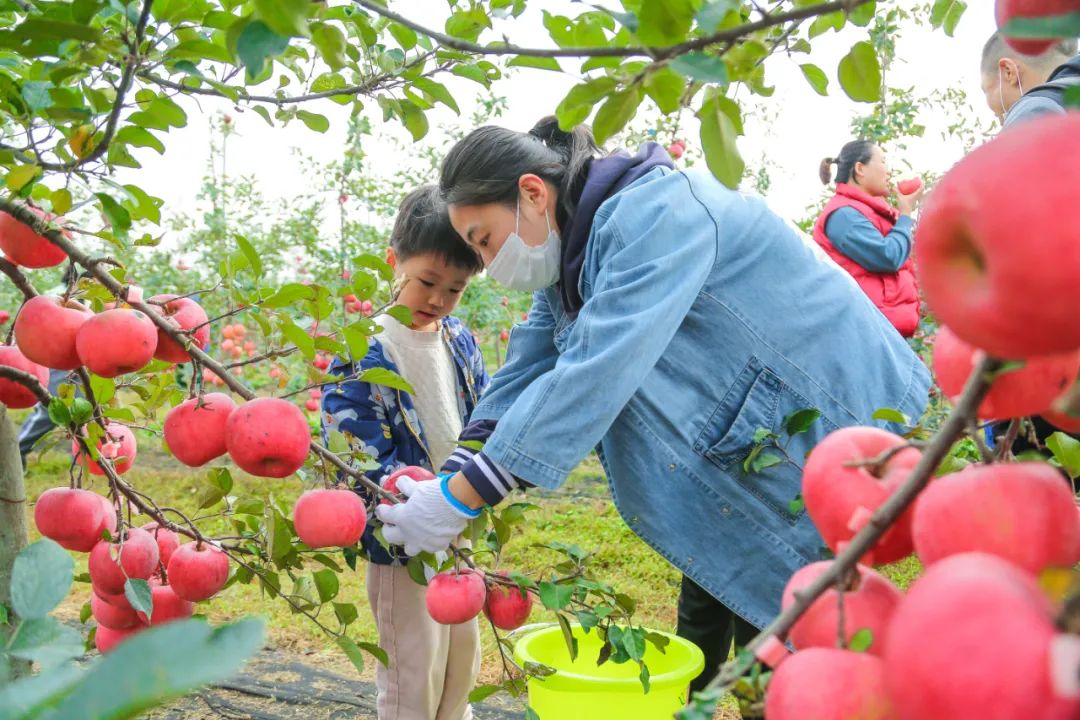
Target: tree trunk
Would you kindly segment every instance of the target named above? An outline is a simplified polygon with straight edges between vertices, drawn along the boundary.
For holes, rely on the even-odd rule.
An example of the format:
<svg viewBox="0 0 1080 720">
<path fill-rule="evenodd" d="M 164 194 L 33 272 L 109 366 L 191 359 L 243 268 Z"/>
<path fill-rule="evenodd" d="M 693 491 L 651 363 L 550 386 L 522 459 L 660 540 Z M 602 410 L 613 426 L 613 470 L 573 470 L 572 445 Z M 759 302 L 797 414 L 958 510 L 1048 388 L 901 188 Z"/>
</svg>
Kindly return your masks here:
<svg viewBox="0 0 1080 720">
<path fill-rule="evenodd" d="M 5 643 L 16 618 L 10 613 L 10 582 L 15 556 L 28 544 L 27 515 L 27 501 L 16 431 L 10 419 L 6 407 L 0 404 L 0 604 L 9 609 L 9 625 L 0 625 L 0 646 Z M 12 678 L 30 673 L 30 664 L 13 660 L 9 669 Z"/>
</svg>

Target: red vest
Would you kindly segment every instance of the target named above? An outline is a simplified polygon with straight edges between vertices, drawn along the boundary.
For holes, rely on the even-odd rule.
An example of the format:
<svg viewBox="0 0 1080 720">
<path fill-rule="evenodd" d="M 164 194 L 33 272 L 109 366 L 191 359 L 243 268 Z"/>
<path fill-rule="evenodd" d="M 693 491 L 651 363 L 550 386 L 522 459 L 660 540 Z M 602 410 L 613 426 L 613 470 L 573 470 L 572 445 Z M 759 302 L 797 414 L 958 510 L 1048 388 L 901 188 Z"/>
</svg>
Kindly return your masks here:
<svg viewBox="0 0 1080 720">
<path fill-rule="evenodd" d="M 892 230 L 899 216 L 898 211 L 881 198 L 872 196 L 855 186 L 838 182 L 835 195 L 829 200 L 814 226 L 814 239 L 832 259 L 851 275 L 871 300 L 904 337 L 912 337 L 918 325 L 920 302 L 918 288 L 912 258 L 908 258 L 896 273 L 880 273 L 867 270 L 835 248 L 825 233 L 826 222 L 832 213 L 841 207 L 853 207 L 869 219 L 884 236 Z"/>
</svg>

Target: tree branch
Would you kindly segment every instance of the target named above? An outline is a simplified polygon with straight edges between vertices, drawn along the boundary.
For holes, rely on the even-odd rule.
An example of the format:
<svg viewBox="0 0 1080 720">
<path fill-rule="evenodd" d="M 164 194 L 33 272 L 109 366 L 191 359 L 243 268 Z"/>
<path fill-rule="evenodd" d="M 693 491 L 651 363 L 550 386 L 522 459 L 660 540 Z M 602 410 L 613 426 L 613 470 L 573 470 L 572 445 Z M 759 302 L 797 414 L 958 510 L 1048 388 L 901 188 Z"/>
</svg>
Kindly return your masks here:
<svg viewBox="0 0 1080 720">
<path fill-rule="evenodd" d="M 48 405 L 52 398 L 47 389 L 40 382 L 37 377 L 29 373 L 10 366 L 0 365 L 0 377 L 21 384 L 31 391 L 38 399 L 42 403 Z"/>
<path fill-rule="evenodd" d="M 21 291 L 26 299 L 33 298 L 39 294 L 30 281 L 21 271 L 18 266 L 13 263 L 6 258 L 0 258 L 0 271 L 7 275 L 11 280 L 17 289 Z"/>
<path fill-rule="evenodd" d="M 741 654 L 721 668 L 720 673 L 709 683 L 704 692 L 729 689 L 755 662 L 754 654 L 770 637 L 782 638 L 819 596 L 855 567 L 859 560 L 896 521 L 911 504 L 932 478 L 936 469 L 947 455 L 954 443 L 964 435 L 970 418 L 974 415 L 993 382 L 994 376 L 1002 365 L 1001 361 L 987 357 L 982 360 L 969 378 L 961 396 L 935 436 L 928 443 L 921 458 L 909 477 L 874 513 L 869 523 L 853 537 L 850 543 L 835 559 L 828 569 L 797 595 L 796 600 L 746 646 L 747 653 Z"/>
<path fill-rule="evenodd" d="M 131 87 L 139 61 L 139 53 L 149 19 L 153 0 L 144 0 L 135 31 L 134 41 L 128 47 L 128 54 L 110 113 L 106 122 L 105 130 L 101 139 L 90 153 L 69 163 L 52 163 L 39 161 L 40 166 L 48 170 L 64 172 L 80 167 L 101 158 L 109 147 L 116 131 L 125 96 Z"/>
<path fill-rule="evenodd" d="M 50 227 L 50 224 L 23 205 L 0 198 L 0 210 L 7 212 L 65 251 L 71 260 L 87 269 L 99 283 L 116 296 L 126 298 L 126 286 L 119 282 L 58 229 Z M 232 391 L 246 400 L 256 399 L 255 393 L 228 371 L 226 367 L 191 343 L 187 343 L 186 348 L 192 358 L 221 378 Z M 396 496 L 386 491 L 361 472 L 351 467 L 334 453 L 312 440 L 310 447 L 318 456 L 380 497 L 399 502 Z M 143 301 L 126 300 L 127 304 L 145 314 L 163 332 L 182 346 L 186 344 L 188 333 L 171 324 L 156 307 Z"/>
<path fill-rule="evenodd" d="M 666 47 L 646 47 L 640 46 L 618 47 L 538 48 L 521 47 L 508 43 L 496 43 L 484 45 L 463 40 L 428 28 L 382 6 L 371 0 L 354 0 L 355 4 L 380 16 L 403 25 L 443 46 L 464 52 L 482 55 L 508 55 L 551 58 L 564 57 L 633 57 L 646 56 L 657 60 L 668 59 L 724 42 L 733 42 L 756 31 L 791 22 L 796 22 L 837 11 L 849 12 L 871 0 L 839 0 L 766 16 L 759 20 Z"/>
</svg>

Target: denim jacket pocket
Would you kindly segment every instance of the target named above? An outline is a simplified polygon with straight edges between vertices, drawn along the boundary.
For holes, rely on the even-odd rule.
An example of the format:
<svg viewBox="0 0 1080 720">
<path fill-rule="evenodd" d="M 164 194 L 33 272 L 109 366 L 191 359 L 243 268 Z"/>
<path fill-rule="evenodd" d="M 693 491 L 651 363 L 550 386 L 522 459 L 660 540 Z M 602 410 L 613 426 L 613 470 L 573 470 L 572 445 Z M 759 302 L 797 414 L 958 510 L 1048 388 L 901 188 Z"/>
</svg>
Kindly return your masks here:
<svg viewBox="0 0 1080 720">
<path fill-rule="evenodd" d="M 723 470 L 757 499 L 790 524 L 795 524 L 806 510 L 793 513 L 789 505 L 800 493 L 804 454 L 813 444 L 836 426 L 822 415 L 814 424 L 811 430 L 797 435 L 789 440 L 783 429 L 784 419 L 792 412 L 811 407 L 811 403 L 794 391 L 756 357 L 752 356 L 708 421 L 694 444 L 694 450 Z M 744 469 L 744 462 L 756 448 L 755 435 L 774 432 L 781 447 L 787 443 L 786 456 L 776 446 L 767 446 L 760 453 L 777 457 L 781 462 L 757 471 Z"/>
</svg>

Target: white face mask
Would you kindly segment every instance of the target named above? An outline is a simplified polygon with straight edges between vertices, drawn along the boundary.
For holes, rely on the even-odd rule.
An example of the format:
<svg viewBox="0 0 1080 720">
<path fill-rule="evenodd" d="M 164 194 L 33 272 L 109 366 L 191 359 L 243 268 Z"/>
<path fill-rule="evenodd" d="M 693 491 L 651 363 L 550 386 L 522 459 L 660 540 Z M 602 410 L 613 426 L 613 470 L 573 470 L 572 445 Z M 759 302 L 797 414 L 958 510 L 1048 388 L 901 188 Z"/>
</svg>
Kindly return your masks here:
<svg viewBox="0 0 1080 720">
<path fill-rule="evenodd" d="M 527 245 L 518 233 L 520 225 L 520 197 L 517 208 L 515 231 L 509 234 L 505 242 L 487 268 L 488 274 L 503 286 L 514 290 L 530 292 L 551 286 L 558 280 L 560 272 L 560 262 L 561 248 L 559 233 L 551 226 L 548 214 L 545 210 L 545 219 L 548 229 L 548 234 L 544 244 L 537 246 Z"/>
</svg>

